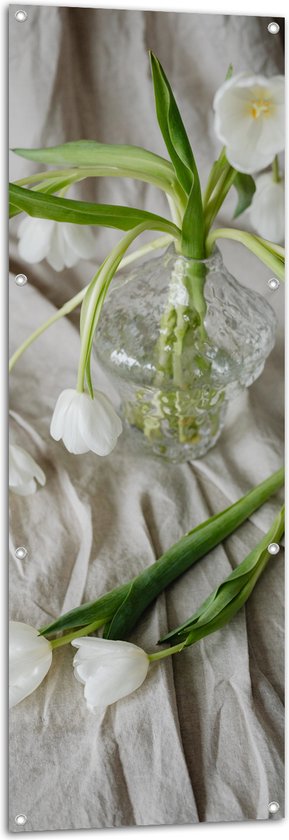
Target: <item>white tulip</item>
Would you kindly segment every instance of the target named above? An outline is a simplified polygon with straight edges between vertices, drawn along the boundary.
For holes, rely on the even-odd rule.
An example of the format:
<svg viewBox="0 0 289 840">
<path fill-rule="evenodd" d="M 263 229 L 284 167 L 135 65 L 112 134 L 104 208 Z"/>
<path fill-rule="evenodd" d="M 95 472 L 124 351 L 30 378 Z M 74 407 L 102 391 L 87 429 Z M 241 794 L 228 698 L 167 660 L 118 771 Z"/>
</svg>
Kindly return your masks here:
<svg viewBox="0 0 289 840">
<path fill-rule="evenodd" d="M 44 486 L 46 481 L 45 475 L 43 471 L 28 452 L 19 446 L 10 444 L 9 447 L 9 486 L 11 491 L 19 495 L 26 496 L 35 493 L 37 487 L 36 480 L 40 485 Z"/>
<path fill-rule="evenodd" d="M 70 453 L 81 454 L 91 451 L 101 456 L 106 456 L 112 451 L 122 430 L 122 424 L 109 399 L 101 391 L 94 391 L 94 400 L 86 393 L 80 393 L 73 389 L 66 389 L 59 396 L 55 407 L 51 423 L 50 432 L 53 438 L 58 441 L 62 439 L 65 446 Z"/>
<path fill-rule="evenodd" d="M 215 130 L 218 137 L 226 147 L 226 154 L 229 162 L 240 172 L 249 173 L 262 170 L 272 163 L 275 156 L 285 148 L 284 114 L 284 76 L 279 75 L 271 78 L 258 75 L 239 74 L 226 81 L 219 89 L 214 97 L 215 121 Z"/>
<path fill-rule="evenodd" d="M 76 639 L 70 643 L 79 649 L 73 660 L 75 678 L 84 685 L 84 696 L 89 710 L 93 711 L 99 707 L 105 707 L 114 703 L 139 688 L 147 676 L 149 665 L 148 655 L 139 647 L 131 643 L 120 641 L 114 641 L 90 636 Z"/>
<path fill-rule="evenodd" d="M 18 246 L 21 259 L 29 263 L 37 263 L 45 258 L 55 271 L 61 271 L 65 267 L 71 268 L 81 259 L 90 259 L 94 257 L 96 252 L 96 243 L 93 233 L 88 227 L 75 224 L 57 222 L 47 219 L 40 219 L 27 216 L 22 220 L 18 229 L 19 242 Z"/>
<path fill-rule="evenodd" d="M 272 173 L 265 173 L 256 178 L 256 188 L 250 209 L 250 216 L 252 224 L 260 236 L 277 244 L 283 243 L 285 236 L 285 197 L 284 180 L 281 179 L 277 182 L 273 180 Z"/>
<path fill-rule="evenodd" d="M 22 622 L 11 621 L 9 625 L 9 705 L 10 709 L 28 696 L 40 685 L 47 673 L 51 665 L 52 659 L 52 651 L 50 642 L 45 638 L 39 635 L 38 630 L 33 627 Z"/>
</svg>

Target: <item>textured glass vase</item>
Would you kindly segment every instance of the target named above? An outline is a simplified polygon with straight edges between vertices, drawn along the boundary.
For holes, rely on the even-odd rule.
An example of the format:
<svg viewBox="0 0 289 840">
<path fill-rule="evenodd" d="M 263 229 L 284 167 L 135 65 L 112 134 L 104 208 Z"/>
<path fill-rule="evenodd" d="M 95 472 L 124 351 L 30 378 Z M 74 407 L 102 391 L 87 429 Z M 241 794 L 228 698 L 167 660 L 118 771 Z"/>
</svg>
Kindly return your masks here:
<svg viewBox="0 0 289 840">
<path fill-rule="evenodd" d="M 209 259 L 200 262 L 177 255 L 173 245 L 160 256 L 148 260 L 113 282 L 103 309 L 94 345 L 98 361 L 119 394 L 121 417 L 140 447 L 174 462 L 181 462 L 201 457 L 215 444 L 223 428 L 227 405 L 241 390 L 251 385 L 262 372 L 266 358 L 274 346 L 276 323 L 274 311 L 262 296 L 241 286 L 225 268 L 219 250 Z"/>
</svg>

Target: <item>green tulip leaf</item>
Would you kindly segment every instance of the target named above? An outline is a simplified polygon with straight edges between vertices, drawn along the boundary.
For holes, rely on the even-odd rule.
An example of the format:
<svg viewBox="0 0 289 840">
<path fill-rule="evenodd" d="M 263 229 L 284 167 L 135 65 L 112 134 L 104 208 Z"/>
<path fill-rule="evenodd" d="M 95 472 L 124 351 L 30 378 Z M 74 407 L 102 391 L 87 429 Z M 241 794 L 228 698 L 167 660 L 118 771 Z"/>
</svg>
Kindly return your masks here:
<svg viewBox="0 0 289 840">
<path fill-rule="evenodd" d="M 140 147 L 118 144 L 104 144 L 89 140 L 82 140 L 51 147 L 35 149 L 28 149 L 18 148 L 12 149 L 16 154 L 27 159 L 46 164 L 51 164 L 55 166 L 65 166 L 91 169 L 91 175 L 100 175 L 130 177 L 154 183 L 164 189 L 169 189 L 176 181 L 174 170 L 170 162 L 160 156 Z"/>
<path fill-rule="evenodd" d="M 95 225 L 109 227 L 124 230 L 129 230 L 144 222 L 156 222 L 156 228 L 167 221 L 161 217 L 146 211 L 123 206 L 99 204 L 68 199 L 30 190 L 10 184 L 10 196 L 12 209 L 17 208 L 33 217 L 53 220 L 59 222 L 66 222 L 83 225 Z M 172 224 L 172 230 L 179 230 Z"/>
<path fill-rule="evenodd" d="M 202 259 L 204 255 L 204 232 L 202 198 L 199 177 L 193 153 L 175 98 L 165 73 L 158 59 L 151 53 L 151 63 L 155 97 L 156 111 L 160 128 L 178 180 L 188 197 L 182 227 L 182 251 L 185 255 L 198 259 Z"/>
<path fill-rule="evenodd" d="M 58 618 L 53 622 L 40 630 L 41 634 L 50 635 L 56 632 L 84 626 L 101 619 L 106 627 L 106 637 L 119 639 L 128 637 L 137 622 L 145 610 L 158 596 L 163 590 L 239 527 L 245 520 L 280 488 L 284 481 L 284 470 L 280 469 L 229 507 L 194 528 L 166 551 L 154 564 L 126 583 L 109 592 L 95 601 L 80 606 Z M 171 633 L 176 634 L 179 628 Z M 206 603 L 211 602 L 211 596 Z"/>
<path fill-rule="evenodd" d="M 167 149 L 178 179 L 185 192 L 189 195 L 191 190 L 196 168 L 194 157 L 190 144 L 175 98 L 165 73 L 160 63 L 153 53 L 150 53 L 157 116 L 159 124 Z"/>
<path fill-rule="evenodd" d="M 284 530 L 284 506 L 268 532 L 259 543 L 244 560 L 209 596 L 192 616 L 180 626 L 164 636 L 159 643 L 174 642 L 190 637 L 185 646 L 192 643 L 224 626 L 244 604 L 251 593 L 257 581 L 272 555 L 268 552 L 268 545 L 273 542 L 278 542 L 282 537 Z"/>
<path fill-rule="evenodd" d="M 246 174 L 238 172 L 234 179 L 233 186 L 236 188 L 238 196 L 238 202 L 234 214 L 233 218 L 237 218 L 239 216 L 251 205 L 254 193 L 255 193 L 256 187 L 254 180 L 251 175 Z"/>
</svg>

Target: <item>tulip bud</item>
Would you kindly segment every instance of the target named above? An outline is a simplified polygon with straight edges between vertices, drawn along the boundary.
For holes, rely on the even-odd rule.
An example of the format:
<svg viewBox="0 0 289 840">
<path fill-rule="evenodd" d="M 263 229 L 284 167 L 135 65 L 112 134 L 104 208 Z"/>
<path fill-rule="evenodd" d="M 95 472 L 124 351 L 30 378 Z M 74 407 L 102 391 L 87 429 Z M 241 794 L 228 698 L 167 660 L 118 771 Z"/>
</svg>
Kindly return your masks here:
<svg viewBox="0 0 289 840">
<path fill-rule="evenodd" d="M 11 621 L 9 625 L 9 708 L 13 707 L 32 693 L 40 684 L 46 675 L 51 665 L 52 659 L 52 651 L 50 642 L 44 637 L 40 636 L 38 630 L 33 627 L 22 622 Z"/>
<path fill-rule="evenodd" d="M 29 453 L 19 446 L 10 444 L 9 447 L 9 487 L 13 493 L 26 496 L 35 493 L 37 487 L 36 480 L 43 486 L 46 481 L 44 472 L 38 465 Z"/>
<path fill-rule="evenodd" d="M 81 454 L 91 451 L 101 456 L 108 455 L 113 449 L 122 430 L 122 424 L 107 396 L 99 391 L 94 392 L 94 400 L 86 393 L 80 393 L 73 389 L 66 389 L 60 395 L 57 401 L 51 423 L 50 431 L 53 438 L 58 441 L 62 439 L 64 444 L 70 453 Z"/>
<path fill-rule="evenodd" d="M 71 644 L 79 649 L 73 660 L 74 671 L 76 679 L 84 685 L 84 695 L 89 710 L 93 711 L 99 707 L 105 707 L 114 703 L 139 688 L 147 676 L 149 665 L 148 655 L 139 647 L 131 643 L 120 641 L 111 641 L 106 639 L 94 637 L 84 637 L 73 640 Z"/>
</svg>

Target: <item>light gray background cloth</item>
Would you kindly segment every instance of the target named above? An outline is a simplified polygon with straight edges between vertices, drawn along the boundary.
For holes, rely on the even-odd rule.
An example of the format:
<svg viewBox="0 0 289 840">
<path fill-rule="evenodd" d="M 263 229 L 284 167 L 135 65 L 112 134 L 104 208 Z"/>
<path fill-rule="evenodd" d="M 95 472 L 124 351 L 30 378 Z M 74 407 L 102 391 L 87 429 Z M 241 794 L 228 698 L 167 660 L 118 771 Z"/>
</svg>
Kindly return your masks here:
<svg viewBox="0 0 289 840">
<path fill-rule="evenodd" d="M 10 713 L 10 829 L 19 831 L 158 825 L 268 818 L 268 802 L 277 799 L 283 816 L 283 551 L 271 562 L 247 605 L 227 627 L 177 656 L 152 667 L 143 686 L 132 695 L 94 716 L 86 710 L 82 687 L 73 677 L 71 647 L 56 651 L 49 674 L 38 690 Z M 42 336 L 14 367 L 10 383 L 11 439 L 30 451 L 46 472 L 47 484 L 32 497 L 11 496 L 10 615 L 38 627 L 84 601 L 92 600 L 149 565 L 187 530 L 231 503 L 282 464 L 283 338 L 283 288 L 271 293 L 267 284 L 270 272 L 239 245 L 221 245 L 227 267 L 244 284 L 266 296 L 279 316 L 277 342 L 260 379 L 231 405 L 220 441 L 202 460 L 174 466 L 153 458 L 132 455 L 123 438 L 108 459 L 89 455 L 74 457 L 49 437 L 50 418 L 58 395 L 63 388 L 74 387 L 79 353 L 78 315 L 63 320 Z M 153 48 L 169 75 L 195 151 L 203 182 L 220 147 L 213 131 L 212 102 L 215 90 L 223 81 L 231 61 L 235 72 L 246 70 L 270 75 L 283 71 L 279 40 L 269 35 L 266 18 L 25 6 L 29 17 L 23 25 L 15 21 L 15 5 L 10 8 L 10 147 L 51 145 L 79 138 L 140 145 L 166 155 L 155 116 L 147 49 Z M 161 634 L 185 620 L 262 537 L 280 506 L 282 494 L 273 498 L 232 536 L 199 563 L 157 600 L 136 628 L 131 640 L 152 651 Z M 11 225 L 10 329 L 12 350 L 70 296 L 87 283 L 119 233 L 96 230 L 95 260 L 57 274 L 45 262 L 32 266 L 19 262 L 15 220 Z M 76 194 L 89 200 L 132 205 L 167 214 L 164 198 L 152 186 L 112 179 L 86 182 Z M 37 170 L 37 166 L 14 156 L 10 159 L 12 180 Z M 18 271 L 27 273 L 30 282 L 21 289 L 13 281 Z M 221 221 L 230 224 L 233 196 L 222 211 Z M 15 560 L 15 548 L 22 544 L 29 550 L 24 561 Z M 25 828 L 14 825 L 17 813 L 27 814 Z M 108 385 L 94 367 L 98 385 L 111 394 Z"/>
</svg>

